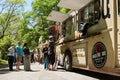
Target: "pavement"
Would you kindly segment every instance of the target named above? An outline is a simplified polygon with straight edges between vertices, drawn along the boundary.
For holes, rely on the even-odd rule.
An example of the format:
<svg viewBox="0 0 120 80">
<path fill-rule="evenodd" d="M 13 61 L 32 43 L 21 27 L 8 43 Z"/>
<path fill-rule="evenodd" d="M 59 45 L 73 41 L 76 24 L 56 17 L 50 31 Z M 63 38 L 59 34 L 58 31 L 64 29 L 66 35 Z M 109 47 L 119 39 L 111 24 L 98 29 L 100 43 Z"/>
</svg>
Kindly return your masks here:
<svg viewBox="0 0 120 80">
<path fill-rule="evenodd" d="M 0 68 L 0 80 L 39 80 L 39 73 L 41 70 L 45 70 L 43 68 L 43 65 L 40 64 L 40 65 L 37 63 L 32 63 L 31 66 L 32 71 L 24 71 L 24 67 L 22 64 L 20 67 L 21 70 L 18 71 L 18 69 L 17 71 L 15 65 L 13 69 L 15 70 L 13 71 L 9 71 L 9 68 L 8 67 L 4 68 Z M 33 77 L 34 76 L 36 77 Z"/>
<path fill-rule="evenodd" d="M 0 80 L 100 80 L 95 78 L 94 78 L 80 74 L 75 73 L 71 72 L 68 72 L 63 69 L 60 67 L 59 68 L 57 71 L 54 71 L 44 70 L 43 65 L 38 63 L 32 63 L 31 66 L 32 71 L 24 71 L 24 69 L 23 65 L 20 66 L 21 70 L 17 71 L 18 70 L 15 70 L 16 69 L 14 65 L 14 67 L 14 71 L 9 71 L 8 67 L 4 68 L 0 68 Z"/>
</svg>

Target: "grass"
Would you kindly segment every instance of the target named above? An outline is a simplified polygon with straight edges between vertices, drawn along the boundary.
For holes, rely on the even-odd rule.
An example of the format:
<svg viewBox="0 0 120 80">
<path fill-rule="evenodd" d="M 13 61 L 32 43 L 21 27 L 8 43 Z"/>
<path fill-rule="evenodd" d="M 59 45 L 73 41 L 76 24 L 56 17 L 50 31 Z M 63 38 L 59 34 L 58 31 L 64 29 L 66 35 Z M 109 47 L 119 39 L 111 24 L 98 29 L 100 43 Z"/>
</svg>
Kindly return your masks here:
<svg viewBox="0 0 120 80">
<path fill-rule="evenodd" d="M 8 64 L 9 63 L 5 60 L 0 59 L 0 65 Z"/>
</svg>

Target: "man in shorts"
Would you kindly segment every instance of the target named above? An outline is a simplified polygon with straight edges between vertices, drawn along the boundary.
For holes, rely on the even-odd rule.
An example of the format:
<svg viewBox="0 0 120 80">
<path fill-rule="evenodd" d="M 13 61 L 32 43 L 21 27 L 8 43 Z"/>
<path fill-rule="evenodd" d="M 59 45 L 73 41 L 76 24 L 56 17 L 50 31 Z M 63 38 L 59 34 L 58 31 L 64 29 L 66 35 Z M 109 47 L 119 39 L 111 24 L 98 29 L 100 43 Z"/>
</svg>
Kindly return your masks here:
<svg viewBox="0 0 120 80">
<path fill-rule="evenodd" d="M 16 67 L 17 70 L 20 70 L 20 65 L 22 60 L 23 52 L 22 48 L 21 47 L 21 42 L 18 42 L 18 45 L 16 47 L 17 58 Z"/>
</svg>

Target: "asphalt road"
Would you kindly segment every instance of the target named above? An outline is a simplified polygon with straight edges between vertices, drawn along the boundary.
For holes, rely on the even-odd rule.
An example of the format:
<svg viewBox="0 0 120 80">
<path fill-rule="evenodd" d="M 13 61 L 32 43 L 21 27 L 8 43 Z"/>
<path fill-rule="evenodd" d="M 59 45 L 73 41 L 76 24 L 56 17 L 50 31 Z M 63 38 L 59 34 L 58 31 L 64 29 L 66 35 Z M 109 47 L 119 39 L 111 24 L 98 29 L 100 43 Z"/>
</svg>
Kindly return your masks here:
<svg viewBox="0 0 120 80">
<path fill-rule="evenodd" d="M 35 64 L 33 63 L 32 62 L 31 67 L 32 71 L 24 71 L 23 69 L 23 65 L 19 66 L 21 67 L 21 70 L 19 71 L 13 70 L 15 71 L 10 71 L 9 72 L 8 67 L 4 68 L 0 68 L 0 80 L 100 80 L 100 79 L 92 77 L 82 74 L 75 72 L 68 72 L 59 67 L 57 71 L 53 71 L 45 70 L 43 69 L 43 65 L 36 63 Z M 14 68 L 15 70 L 15 67 Z"/>
</svg>

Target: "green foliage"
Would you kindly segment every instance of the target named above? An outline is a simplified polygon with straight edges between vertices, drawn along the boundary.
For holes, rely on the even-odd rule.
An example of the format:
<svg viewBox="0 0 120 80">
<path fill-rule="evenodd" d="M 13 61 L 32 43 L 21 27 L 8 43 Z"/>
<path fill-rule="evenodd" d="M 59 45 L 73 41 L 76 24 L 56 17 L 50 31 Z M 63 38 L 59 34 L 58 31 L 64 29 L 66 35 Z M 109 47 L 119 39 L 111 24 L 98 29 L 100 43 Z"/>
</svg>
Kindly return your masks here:
<svg viewBox="0 0 120 80">
<path fill-rule="evenodd" d="M 0 59 L 0 65 L 7 64 L 8 62 L 8 61 Z"/>
<path fill-rule="evenodd" d="M 25 0 L 5 0 L 8 2 L 21 4 L 25 3 Z"/>
<path fill-rule="evenodd" d="M 3 59 L 7 59 L 8 48 L 9 48 L 11 43 L 14 43 L 14 39 L 12 37 L 6 36 L 2 39 L 0 39 L 0 46 L 1 58 Z"/>
<path fill-rule="evenodd" d="M 48 26 L 55 24 L 55 22 L 47 21 L 46 19 L 49 14 L 52 10 L 59 10 L 59 7 L 57 7 L 57 3 L 61 0 L 35 0 L 32 4 L 32 9 L 33 7 L 32 14 L 32 18 L 35 22 L 34 25 L 35 23 L 34 27 L 39 33 L 40 31 L 40 35 L 43 36 L 43 40 L 41 41 L 45 42 L 47 38 L 48 32 L 47 30 Z"/>
<path fill-rule="evenodd" d="M 0 11 L 0 39 L 0 50 L 2 53 L 2 58 L 6 60 L 7 50 L 11 42 L 13 42 L 22 41 L 23 43 L 28 42 L 30 49 L 33 49 L 37 47 L 38 45 L 39 39 L 42 35 L 42 41 L 43 43 L 47 40 L 48 36 L 48 27 L 55 24 L 55 22 L 50 21 L 46 20 L 46 19 L 51 11 L 54 10 L 56 10 L 65 13 L 69 11 L 68 9 L 63 8 L 59 8 L 57 5 L 60 0 L 34 0 L 34 2 L 32 4 L 32 10 L 28 12 L 22 12 L 22 9 L 25 2 L 25 0 L 4 0 L 8 2 L 3 3 L 1 3 L 5 5 L 0 5 L 0 6 L 3 10 L 5 7 L 4 13 Z M 2 33 L 2 37 L 1 35 Z"/>
<path fill-rule="evenodd" d="M 17 26 L 18 19 L 20 19 L 20 15 L 22 14 L 20 14 L 23 8 L 23 4 L 24 0 L 3 0 L 1 1 L 0 2 L 0 38 L 1 40 L 4 36 L 9 35 L 11 35 L 11 33 L 13 34 L 14 33 L 14 35 L 16 31 L 14 29 L 16 28 L 12 28 Z M 11 32 L 12 31 L 13 31 L 15 32 Z"/>
<path fill-rule="evenodd" d="M 40 31 L 39 33 L 38 30 L 36 30 L 33 26 L 32 21 L 31 23 L 32 19 L 31 16 L 31 12 L 29 13 L 30 12 L 25 12 L 24 14 L 23 12 L 23 17 L 19 22 L 19 27 L 18 32 L 17 36 L 18 34 L 17 40 L 19 40 L 23 42 L 24 44 L 25 42 L 29 43 L 29 45 L 30 49 L 34 49 L 38 44 L 39 39 L 40 35 Z"/>
<path fill-rule="evenodd" d="M 38 46 L 38 42 L 40 34 L 34 30 L 29 31 L 28 33 L 24 34 L 25 35 L 21 38 L 23 38 L 23 42 L 27 42 L 29 45 L 30 49 L 33 49 Z"/>
<path fill-rule="evenodd" d="M 43 37 L 43 40 L 41 41 L 45 42 L 48 36 L 46 35 L 48 35 L 48 31 L 46 29 L 50 26 L 55 24 L 55 22 L 46 20 L 46 19 L 51 11 L 54 10 L 59 11 L 65 13 L 67 13 L 69 10 L 65 8 L 59 8 L 57 5 L 60 0 L 35 0 L 32 4 L 33 11 L 32 9 L 32 11 L 33 15 L 31 16 L 33 16 L 32 19 L 35 20 L 35 25 L 34 26 L 40 33 Z"/>
<path fill-rule="evenodd" d="M 66 13 L 70 10 L 65 8 L 60 8 L 60 12 Z"/>
</svg>

